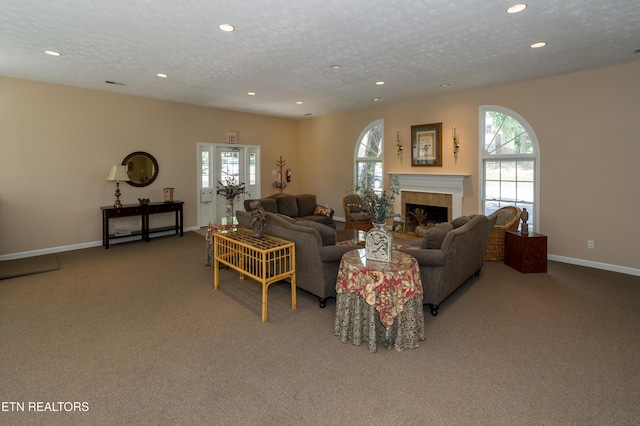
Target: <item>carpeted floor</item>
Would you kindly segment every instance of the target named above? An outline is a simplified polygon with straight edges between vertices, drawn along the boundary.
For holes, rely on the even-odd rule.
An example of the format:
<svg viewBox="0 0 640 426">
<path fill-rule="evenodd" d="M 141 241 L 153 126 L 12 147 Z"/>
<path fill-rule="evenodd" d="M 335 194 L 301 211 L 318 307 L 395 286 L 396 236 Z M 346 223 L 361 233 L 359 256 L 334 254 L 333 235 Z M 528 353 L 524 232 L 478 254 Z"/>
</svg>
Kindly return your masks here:
<svg viewBox="0 0 640 426">
<path fill-rule="evenodd" d="M 55 254 L 50 254 L 48 255 L 38 256 L 19 259 L 14 260 L 0 261 L 0 280 L 13 278 L 28 275 L 58 270 L 59 268 L 58 256 Z"/>
<path fill-rule="evenodd" d="M 325 309 L 319 309 L 316 297 L 299 290 L 296 310 L 291 310 L 289 285 L 277 284 L 269 289 L 269 321 L 260 322 L 260 285 L 250 280 L 239 281 L 237 272 L 223 269 L 219 291 L 213 291 L 212 269 L 204 266 L 204 236 L 188 231 L 184 237 L 154 238 L 150 243 L 138 242 L 60 253 L 61 270 L 0 281 L 0 401 L 24 403 L 25 410 L 0 410 L 1 425 L 303 425 L 636 425 L 640 415 L 640 278 L 554 262 L 546 274 L 521 274 L 499 262 L 487 262 L 479 278 L 472 278 L 442 304 L 437 318 L 425 311 L 426 340 L 416 349 L 400 352 L 380 349 L 372 355 L 365 346 L 344 345 L 333 333 L 336 302 L 330 299 Z M 29 402 L 56 407 L 57 402 L 86 403 L 87 410 L 69 411 L 29 411 Z"/>
</svg>

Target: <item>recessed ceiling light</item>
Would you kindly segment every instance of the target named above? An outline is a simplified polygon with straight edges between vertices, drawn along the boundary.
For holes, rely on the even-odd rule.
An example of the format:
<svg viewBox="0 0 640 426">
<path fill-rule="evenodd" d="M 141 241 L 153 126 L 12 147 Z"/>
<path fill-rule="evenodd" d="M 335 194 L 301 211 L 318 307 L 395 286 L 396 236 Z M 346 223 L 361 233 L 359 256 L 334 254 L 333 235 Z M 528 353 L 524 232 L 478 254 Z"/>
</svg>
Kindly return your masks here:
<svg viewBox="0 0 640 426">
<path fill-rule="evenodd" d="M 529 47 L 536 49 L 534 48 L 539 48 L 544 47 L 548 44 L 545 42 L 538 42 L 531 44 L 531 46 Z"/>
<path fill-rule="evenodd" d="M 227 32 L 231 32 L 235 30 L 235 28 L 233 25 L 227 24 L 220 24 L 219 27 L 220 30 Z"/>
<path fill-rule="evenodd" d="M 341 65 L 333 64 L 335 65 L 331 65 L 329 68 L 333 70 L 337 70 L 342 68 L 342 66 Z"/>
<path fill-rule="evenodd" d="M 383 85 L 386 83 L 383 81 L 380 81 L 376 82 L 376 85 Z"/>
<path fill-rule="evenodd" d="M 381 98 L 373 98 L 372 100 L 373 102 L 377 102 L 381 100 Z"/>
<path fill-rule="evenodd" d="M 304 103 L 301 101 L 297 101 L 296 104 L 301 105 Z"/>
<path fill-rule="evenodd" d="M 254 92 L 248 92 L 247 94 L 250 96 L 254 96 L 257 94 Z"/>
<path fill-rule="evenodd" d="M 446 83 L 442 83 L 441 85 L 440 83 L 440 87 L 444 88 L 449 87 L 450 87 L 450 84 Z"/>
<path fill-rule="evenodd" d="M 514 14 L 523 11 L 527 6 L 527 4 L 521 3 L 519 4 L 515 4 L 510 7 L 505 11 L 510 14 Z"/>
<path fill-rule="evenodd" d="M 157 77 L 163 78 L 167 78 L 168 76 L 167 74 L 161 73 L 157 73 L 157 75 L 156 73 Z"/>
<path fill-rule="evenodd" d="M 57 52 L 58 51 L 49 50 L 45 50 L 44 53 L 51 56 L 61 56 L 61 53 Z"/>
</svg>

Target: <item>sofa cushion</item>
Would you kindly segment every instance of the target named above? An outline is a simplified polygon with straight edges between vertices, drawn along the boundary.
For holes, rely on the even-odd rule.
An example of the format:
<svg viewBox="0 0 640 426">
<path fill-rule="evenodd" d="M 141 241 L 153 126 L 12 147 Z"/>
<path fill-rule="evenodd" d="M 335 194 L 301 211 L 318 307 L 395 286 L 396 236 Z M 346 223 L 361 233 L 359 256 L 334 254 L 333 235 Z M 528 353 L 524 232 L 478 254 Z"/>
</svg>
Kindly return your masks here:
<svg viewBox="0 0 640 426">
<path fill-rule="evenodd" d="M 313 215 L 317 204 L 316 200 L 316 196 L 312 194 L 302 194 L 296 196 L 297 207 L 298 211 L 298 215 L 300 217 Z"/>
<path fill-rule="evenodd" d="M 471 218 L 467 216 L 461 216 L 457 218 L 456 218 L 451 221 L 451 225 L 453 226 L 453 229 L 460 228 L 458 227 L 462 226 L 471 220 Z"/>
<path fill-rule="evenodd" d="M 265 211 L 266 212 L 277 213 L 278 211 L 276 200 L 270 199 L 261 199 L 261 204 Z"/>
<path fill-rule="evenodd" d="M 320 234 L 322 241 L 322 246 L 332 245 L 336 245 L 336 231 L 332 228 L 328 226 L 314 221 L 308 220 L 297 220 L 294 224 L 298 225 L 310 227 L 318 230 Z"/>
<path fill-rule="evenodd" d="M 330 217 L 332 213 L 332 209 L 327 207 L 324 207 L 320 205 L 316 205 L 316 206 L 313 213 L 315 215 L 323 215 L 329 217 Z M 304 215 L 307 216 L 309 215 Z"/>
<path fill-rule="evenodd" d="M 288 194 L 281 194 L 275 198 L 278 208 L 278 213 L 286 215 L 292 217 L 298 217 L 299 215 L 297 200 L 295 196 Z"/>
<path fill-rule="evenodd" d="M 426 232 L 421 243 L 420 248 L 425 249 L 440 249 L 441 245 L 447 234 L 449 232 L 453 229 L 453 225 L 448 222 L 445 222 L 436 224 Z"/>
</svg>

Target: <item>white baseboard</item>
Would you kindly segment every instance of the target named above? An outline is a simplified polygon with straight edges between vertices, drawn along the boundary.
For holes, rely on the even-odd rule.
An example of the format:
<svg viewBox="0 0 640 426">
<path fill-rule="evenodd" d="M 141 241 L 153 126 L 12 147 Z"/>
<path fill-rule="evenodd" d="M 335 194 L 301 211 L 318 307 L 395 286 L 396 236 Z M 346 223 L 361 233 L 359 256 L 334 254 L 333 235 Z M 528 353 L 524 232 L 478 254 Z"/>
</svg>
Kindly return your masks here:
<svg viewBox="0 0 640 426">
<path fill-rule="evenodd" d="M 640 269 L 633 268 L 585 260 L 550 254 L 547 256 L 548 260 L 588 267 L 636 276 L 640 276 Z M 15 253 L 4 255 L 0 255 L 0 261 L 17 259 L 37 256 L 62 252 L 102 246 L 102 240 L 77 244 L 23 252 Z M 132 237 L 120 238 L 117 240 L 110 242 L 110 245 L 139 240 L 139 236 Z M 168 231 L 150 235 L 151 238 L 175 234 L 175 231 Z M 199 230 L 199 227 L 195 226 L 194 227 L 184 228 L 184 232 Z"/>
<path fill-rule="evenodd" d="M 4 255 L 0 255 L 0 261 L 7 260 L 12 260 L 37 256 L 57 253 L 102 246 L 102 240 L 83 243 L 35 250 Z M 136 236 L 126 237 L 115 240 L 111 240 L 109 244 L 111 246 L 126 242 L 139 241 L 141 237 L 138 235 Z M 167 230 L 169 231 L 155 233 L 150 235 L 150 238 L 172 235 L 176 235 L 174 230 Z M 200 229 L 199 227 L 192 227 L 188 228 L 184 228 L 184 232 L 186 232 Z"/>
<path fill-rule="evenodd" d="M 640 276 L 640 269 L 631 268 L 622 266 L 609 264 L 598 262 L 584 260 L 561 256 L 553 255 L 548 255 L 546 259 L 550 260 L 565 263 L 573 264 L 587 267 L 615 272 L 636 276 Z"/>
</svg>

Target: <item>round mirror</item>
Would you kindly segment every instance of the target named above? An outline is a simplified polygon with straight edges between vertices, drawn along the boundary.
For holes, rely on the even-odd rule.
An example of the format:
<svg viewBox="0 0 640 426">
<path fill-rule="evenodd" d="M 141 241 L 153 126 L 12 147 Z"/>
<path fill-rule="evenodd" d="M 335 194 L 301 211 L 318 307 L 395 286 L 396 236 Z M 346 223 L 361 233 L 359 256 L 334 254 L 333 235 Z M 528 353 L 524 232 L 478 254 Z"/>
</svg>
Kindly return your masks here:
<svg viewBox="0 0 640 426">
<path fill-rule="evenodd" d="M 126 166 L 128 176 L 130 180 L 126 182 L 133 186 L 142 187 L 149 185 L 155 180 L 158 174 L 158 164 L 155 158 L 151 155 L 145 152 L 138 151 L 130 154 L 123 160 L 122 164 Z"/>
</svg>

